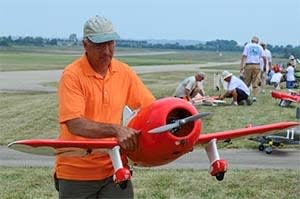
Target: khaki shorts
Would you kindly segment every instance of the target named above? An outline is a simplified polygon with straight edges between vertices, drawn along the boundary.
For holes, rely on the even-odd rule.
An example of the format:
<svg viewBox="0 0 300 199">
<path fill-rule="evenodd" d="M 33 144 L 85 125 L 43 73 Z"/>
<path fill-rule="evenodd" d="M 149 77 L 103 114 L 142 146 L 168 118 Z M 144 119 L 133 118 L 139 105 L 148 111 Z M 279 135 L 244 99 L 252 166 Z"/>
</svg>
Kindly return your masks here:
<svg viewBox="0 0 300 199">
<path fill-rule="evenodd" d="M 249 64 L 251 65 L 246 65 L 244 69 L 244 73 L 245 83 L 248 87 L 250 87 L 251 83 L 253 88 L 257 88 L 260 81 L 260 66 L 257 64 Z"/>
</svg>

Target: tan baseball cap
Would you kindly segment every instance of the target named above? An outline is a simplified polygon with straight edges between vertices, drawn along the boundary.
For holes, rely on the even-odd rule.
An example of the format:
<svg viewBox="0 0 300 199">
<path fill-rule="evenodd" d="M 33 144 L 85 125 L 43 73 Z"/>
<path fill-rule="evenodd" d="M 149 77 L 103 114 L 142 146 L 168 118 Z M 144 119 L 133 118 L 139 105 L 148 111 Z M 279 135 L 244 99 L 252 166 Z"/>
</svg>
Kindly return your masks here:
<svg viewBox="0 0 300 199">
<path fill-rule="evenodd" d="M 92 17 L 85 22 L 83 32 L 83 37 L 86 38 L 87 38 L 94 43 L 101 43 L 114 40 L 120 39 L 120 37 L 114 30 L 111 21 L 110 21 L 104 17 L 102 17 L 97 15 L 94 17 Z"/>
</svg>

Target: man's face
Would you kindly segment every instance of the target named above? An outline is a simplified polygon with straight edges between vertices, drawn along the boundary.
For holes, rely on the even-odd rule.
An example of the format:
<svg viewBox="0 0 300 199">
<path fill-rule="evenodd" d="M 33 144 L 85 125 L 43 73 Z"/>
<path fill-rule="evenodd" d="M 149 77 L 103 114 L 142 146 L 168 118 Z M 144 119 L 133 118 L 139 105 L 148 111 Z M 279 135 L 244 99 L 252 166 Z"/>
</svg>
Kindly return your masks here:
<svg viewBox="0 0 300 199">
<path fill-rule="evenodd" d="M 104 66 L 108 66 L 110 63 L 112 59 L 114 52 L 115 41 L 110 41 L 102 43 L 94 43 L 87 39 L 84 39 L 83 41 L 84 47 L 86 51 L 89 61 L 92 62 L 93 65 L 97 67 Z"/>
<path fill-rule="evenodd" d="M 225 77 L 224 81 L 229 82 L 230 82 L 231 78 L 231 76 L 230 76 L 226 78 Z"/>
<path fill-rule="evenodd" d="M 201 81 L 205 78 L 199 75 L 197 75 L 196 78 L 197 81 Z"/>
</svg>

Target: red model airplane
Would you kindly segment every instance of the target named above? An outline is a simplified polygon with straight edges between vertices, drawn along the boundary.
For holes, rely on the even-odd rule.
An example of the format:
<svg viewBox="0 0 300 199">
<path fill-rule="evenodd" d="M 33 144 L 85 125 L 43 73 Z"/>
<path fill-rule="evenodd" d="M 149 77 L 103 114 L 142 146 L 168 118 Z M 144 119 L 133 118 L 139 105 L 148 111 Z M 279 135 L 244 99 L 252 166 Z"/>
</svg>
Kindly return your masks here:
<svg viewBox="0 0 300 199">
<path fill-rule="evenodd" d="M 271 96 L 272 94 L 272 97 L 276 99 L 280 99 L 279 105 L 282 106 L 287 106 L 291 104 L 291 102 L 300 103 L 300 94 L 296 92 L 289 92 L 291 93 L 276 91 L 272 91 Z"/>
<path fill-rule="evenodd" d="M 148 167 L 166 164 L 173 161 L 184 154 L 192 151 L 196 145 L 204 145 L 210 163 L 210 174 L 219 180 L 223 180 L 224 174 L 227 170 L 228 164 L 226 160 L 220 158 L 217 148 L 217 141 L 226 140 L 248 135 L 270 133 L 280 129 L 284 129 L 299 125 L 297 122 L 282 122 L 264 125 L 220 132 L 205 134 L 201 134 L 202 123 L 200 119 L 210 113 L 199 113 L 193 105 L 182 99 L 172 97 L 168 97 L 156 101 L 148 107 L 141 110 L 131 116 L 127 123 L 128 127 L 141 130 L 138 149 L 133 152 L 126 152 L 128 156 L 136 166 L 143 166 Z M 23 140 L 10 143 L 7 147 L 17 150 L 30 153 L 49 155 L 79 155 L 84 156 L 101 151 L 106 150 L 110 156 L 115 170 L 115 182 L 121 185 L 126 183 L 131 177 L 129 170 L 123 166 L 120 156 L 120 147 L 117 141 L 107 141 L 99 139 L 92 139 L 84 141 L 78 140 L 74 141 L 49 139 L 43 139 L 41 140 Z"/>
</svg>

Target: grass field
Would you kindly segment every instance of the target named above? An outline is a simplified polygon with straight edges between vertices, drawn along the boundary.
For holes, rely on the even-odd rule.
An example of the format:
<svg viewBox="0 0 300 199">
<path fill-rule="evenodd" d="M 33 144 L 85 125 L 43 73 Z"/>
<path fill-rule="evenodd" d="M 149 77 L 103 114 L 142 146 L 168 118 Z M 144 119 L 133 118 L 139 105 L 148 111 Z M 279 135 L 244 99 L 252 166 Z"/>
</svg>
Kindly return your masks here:
<svg viewBox="0 0 300 199">
<path fill-rule="evenodd" d="M 218 182 L 208 174 L 207 170 L 174 170 L 136 169 L 133 180 L 136 198 L 184 198 L 188 199 L 201 198 L 221 199 L 230 198 L 252 198 L 266 198 L 293 199 L 300 198 L 299 184 L 300 170 L 230 170 L 223 182 Z M 30 93 L 0 93 L 0 145 L 5 145 L 14 140 L 36 138 L 55 138 L 58 134 L 56 93 L 41 93 L 34 92 Z M 295 105 L 289 108 L 282 108 L 278 106 L 276 101 L 270 97 L 271 87 L 267 87 L 266 94 L 258 95 L 258 102 L 250 106 L 240 106 L 236 107 L 228 106 L 209 107 L 205 106 L 198 107 L 198 111 L 211 112 L 211 116 L 203 118 L 203 133 L 214 132 L 243 127 L 250 123 L 256 125 L 288 120 L 295 120 Z M 6 199 L 13 198 L 58 198 L 52 183 L 52 168 L 18 168 L 0 167 L 0 198 Z M 64 49 L 12 49 L 0 50 L 0 71 L 43 69 L 53 69 L 62 68 L 81 53 L 81 49 L 68 48 Z M 239 61 L 239 54 L 225 53 L 220 58 L 216 53 L 210 52 L 206 53 L 193 51 L 179 52 L 169 54 L 148 56 L 120 56 L 119 58 L 130 62 L 131 65 L 186 63 L 199 63 L 233 61 Z M 166 73 L 152 73 L 139 75 L 157 98 L 172 96 L 178 82 L 187 76 L 193 75 L 193 72 L 170 72 Z M 223 66 L 200 68 L 208 74 L 204 84 L 207 95 L 217 95 L 221 92 L 215 92 L 212 87 L 212 80 L 213 74 L 210 70 L 229 70 L 236 71 L 237 65 L 227 65 Z M 257 144 L 241 138 L 226 148 L 256 148 Z M 148 52 L 152 50 L 131 49 L 130 53 Z M 46 84 L 55 87 L 58 82 L 50 82 Z M 120 54 L 127 53 L 127 49 L 119 49 Z"/>
<path fill-rule="evenodd" d="M 0 48 L 0 71 L 30 70 L 45 70 L 62 69 L 69 63 L 82 54 L 82 47 L 51 47 L 47 48 L 35 47 L 11 47 L 7 48 Z M 210 62 L 232 62 L 239 61 L 242 52 L 223 52 L 221 57 L 217 52 L 175 50 L 168 50 L 167 51 L 172 53 L 159 55 L 159 54 L 150 55 L 140 54 L 141 53 L 166 52 L 167 50 L 158 49 L 148 49 L 116 48 L 116 57 L 132 66 L 148 65 L 179 64 L 198 64 Z M 273 57 L 274 63 L 285 63 L 285 59 Z M 138 53 L 139 55 L 134 55 Z"/>
<path fill-rule="evenodd" d="M 135 198 L 140 199 L 197 199 L 201 198 L 210 199 L 266 199 L 295 199 L 299 198 L 299 170 L 263 170 L 259 169 L 255 170 L 230 170 L 223 182 L 220 182 L 210 177 L 207 171 L 186 169 L 188 170 L 177 169 L 166 170 L 134 169 L 134 176 L 132 181 L 134 186 Z M 27 199 L 37 198 L 40 199 L 46 199 L 57 198 L 58 194 L 54 187 L 51 168 L 11 168 L 3 167 L 0 171 L 0 178 L 5 179 L 0 186 L 0 199 L 7 199 L 18 198 Z"/>
</svg>

